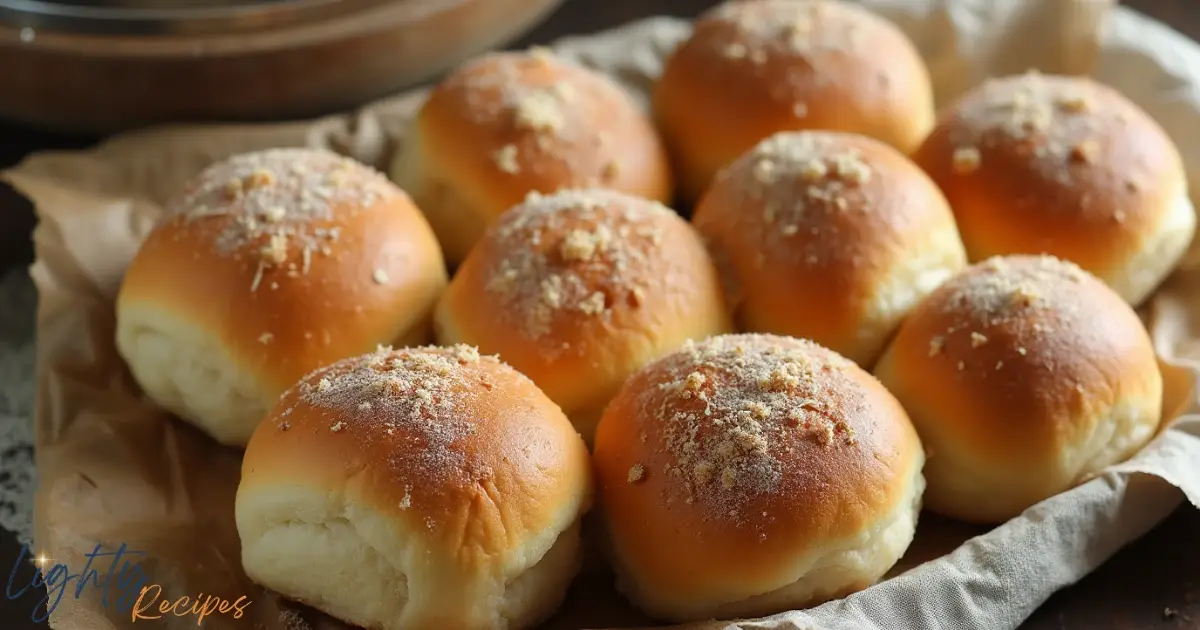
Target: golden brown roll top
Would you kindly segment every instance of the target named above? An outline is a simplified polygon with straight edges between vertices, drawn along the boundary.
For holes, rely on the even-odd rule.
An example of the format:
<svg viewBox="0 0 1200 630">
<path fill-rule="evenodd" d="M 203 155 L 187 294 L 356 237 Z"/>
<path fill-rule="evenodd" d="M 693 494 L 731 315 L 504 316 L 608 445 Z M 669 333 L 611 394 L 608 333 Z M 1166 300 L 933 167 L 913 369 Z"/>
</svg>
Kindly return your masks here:
<svg viewBox="0 0 1200 630">
<path fill-rule="evenodd" d="M 698 198 L 715 172 L 762 140 L 781 130 L 819 129 L 852 132 L 874 137 L 906 153 L 917 147 L 934 122 L 934 106 L 929 74 L 913 44 L 893 24 L 850 3 L 825 0 L 749 0 L 723 3 L 700 17 L 690 38 L 671 55 L 654 92 L 655 113 L 673 157 L 682 193 L 692 201 Z"/>
<path fill-rule="evenodd" d="M 954 211 L 972 261 L 1005 254 L 1049 254 L 1072 261 L 1101 278 L 1133 305 L 1142 302 L 1177 263 L 1193 237 L 1196 222 L 1179 153 L 1159 125 L 1119 93 L 1089 79 L 1032 73 L 987 81 L 947 109 L 915 158 L 945 192 Z"/>
<path fill-rule="evenodd" d="M 848 360 L 809 341 L 769 335 L 727 335 L 692 344 L 653 363 L 630 378 L 604 414 L 597 431 L 593 457 L 600 501 L 621 589 L 637 604 L 655 617 L 673 620 L 759 616 L 816 604 L 866 587 L 885 574 L 911 543 L 920 506 L 923 452 L 916 434 L 899 404 L 875 379 Z"/>
<path fill-rule="evenodd" d="M 672 198 L 672 180 L 666 153 L 649 118 L 633 98 L 610 77 L 556 58 L 544 51 L 491 54 L 465 64 L 436 87 L 422 107 L 393 169 L 393 177 L 412 194 L 428 217 L 451 264 L 459 264 L 490 223 L 532 191 L 547 193 L 563 188 L 606 187 L 665 202 Z"/>
<path fill-rule="evenodd" d="M 764 141 L 719 173 L 692 217 L 724 275 L 737 326 L 743 330 L 810 338 L 865 366 L 871 366 L 906 313 L 947 278 L 966 266 L 966 256 L 946 199 L 924 173 L 893 148 L 863 136 L 831 132 L 783 132 Z"/>
<path fill-rule="evenodd" d="M 358 626 L 394 630 L 424 628 L 498 629 L 529 627 L 553 613 L 579 565 L 578 521 L 590 503 L 591 480 L 586 447 L 562 412 L 526 378 L 493 357 L 480 356 L 474 348 L 458 347 L 384 350 L 335 363 L 304 378 L 280 399 L 248 444 L 235 506 L 245 570 L 257 583 Z"/>
<path fill-rule="evenodd" d="M 997 257 L 973 266 L 941 287 L 908 317 L 877 368 L 878 376 L 906 408 L 929 451 L 927 506 L 954 518 L 989 523 L 1000 522 L 1053 495 L 1066 490 L 1105 467 L 1126 459 L 1149 441 L 1161 421 L 1162 379 L 1148 334 L 1131 308 L 1107 286 L 1075 265 L 1047 256 Z"/>
<path fill-rule="evenodd" d="M 649 361 L 675 349 L 691 338 L 701 338 L 730 331 L 718 274 L 698 235 L 686 221 L 659 203 L 608 190 L 564 190 L 551 195 L 534 194 L 502 216 L 463 263 L 435 310 L 435 326 L 440 344 L 468 343 L 495 354 L 529 377 L 563 409 L 588 441 L 603 408 L 627 376 Z"/>
<path fill-rule="evenodd" d="M 117 303 L 117 346 L 141 386 L 156 403 L 197 425 L 225 444 L 243 445 L 262 416 L 285 388 L 316 367 L 393 341 L 419 343 L 429 339 L 431 307 L 447 281 L 439 247 L 430 228 L 408 196 L 370 168 L 323 150 L 281 149 L 236 156 L 207 168 L 169 205 L 160 224 L 151 232 L 127 270 Z"/>
</svg>

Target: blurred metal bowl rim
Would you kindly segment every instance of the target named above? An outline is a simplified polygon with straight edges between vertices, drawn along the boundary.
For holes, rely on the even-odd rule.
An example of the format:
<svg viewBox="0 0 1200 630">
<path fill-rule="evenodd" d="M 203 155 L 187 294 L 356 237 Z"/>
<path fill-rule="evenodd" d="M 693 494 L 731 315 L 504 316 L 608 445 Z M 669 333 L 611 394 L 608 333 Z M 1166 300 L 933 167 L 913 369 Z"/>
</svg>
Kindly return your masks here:
<svg viewBox="0 0 1200 630">
<path fill-rule="evenodd" d="M 173 32 L 150 36 L 131 35 L 127 32 L 99 33 L 92 32 L 47 30 L 0 19 L 0 47 L 15 45 L 49 51 L 59 51 L 96 56 L 172 58 L 206 56 L 243 55 L 299 48 L 366 36 L 426 20 L 436 15 L 448 13 L 479 0 L 361 0 L 345 7 L 332 17 L 286 21 L 271 21 L 253 28 L 213 32 L 208 30 Z M 215 20 L 225 23 L 232 19 L 253 19 L 254 12 L 233 13 L 226 12 Z M 258 5 L 260 12 L 267 12 L 270 5 Z M 16 5 L 12 0 L 0 0 L 0 4 Z M 329 5 L 319 0 L 305 4 Z"/>
</svg>

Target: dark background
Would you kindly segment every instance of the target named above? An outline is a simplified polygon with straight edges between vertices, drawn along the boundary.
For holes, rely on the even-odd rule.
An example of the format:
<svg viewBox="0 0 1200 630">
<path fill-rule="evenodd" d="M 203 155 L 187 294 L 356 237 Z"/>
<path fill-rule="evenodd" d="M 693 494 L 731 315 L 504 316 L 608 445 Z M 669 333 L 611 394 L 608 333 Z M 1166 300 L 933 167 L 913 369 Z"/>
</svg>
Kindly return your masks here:
<svg viewBox="0 0 1200 630">
<path fill-rule="evenodd" d="M 1200 630 L 1200 511 L 1185 506 L 1156 530 L 1120 553 L 1096 573 L 1051 598 L 1027 623 L 1022 630 Z M 516 45 L 521 46 L 549 42 L 564 35 L 596 31 L 654 14 L 691 16 L 716 3 L 711 0 L 570 0 L 556 13 Z M 35 222 L 29 204 L 0 183 L 0 276 L 12 266 L 29 264 L 33 257 L 30 235 Z M 14 164 L 30 152 L 57 149 L 83 148 L 95 142 L 97 138 L 57 134 L 0 121 L 0 170 Z M 1129 0 L 1123 3 L 1157 18 L 1196 39 L 1200 39 L 1200 0 Z M 31 563 L 16 563 L 19 546 L 10 533 L 0 530 L 0 578 L 18 589 L 29 582 L 33 574 Z M 29 619 L 39 597 L 31 592 L 13 601 L 0 596 L 0 630 L 31 630 L 38 627 Z"/>
</svg>

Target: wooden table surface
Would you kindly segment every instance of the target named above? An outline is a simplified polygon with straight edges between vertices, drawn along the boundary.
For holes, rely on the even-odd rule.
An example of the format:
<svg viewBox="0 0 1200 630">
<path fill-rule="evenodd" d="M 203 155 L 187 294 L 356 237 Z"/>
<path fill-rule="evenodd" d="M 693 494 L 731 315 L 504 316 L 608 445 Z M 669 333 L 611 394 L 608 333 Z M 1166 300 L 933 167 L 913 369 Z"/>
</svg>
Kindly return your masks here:
<svg viewBox="0 0 1200 630">
<path fill-rule="evenodd" d="M 1050 598 L 1022 628 L 1026 630 L 1200 630 L 1200 511 L 1184 507 L 1157 529 L 1124 550 L 1094 574 Z M 691 16 L 715 3 L 710 0 L 571 0 L 519 44 L 544 43 L 565 34 L 586 33 L 655 14 Z M 27 264 L 33 257 L 28 235 L 34 223 L 28 204 L 0 184 L 0 273 L 11 266 Z M 0 169 L 10 165 L 29 152 L 57 148 L 79 148 L 94 142 L 94 138 L 58 135 L 0 123 Z M 1200 39 L 1200 0 L 1130 0 L 1123 3 L 1163 21 L 1194 38 Z M 30 626 L 28 601 L 11 602 L 0 597 L 0 628 L 7 630 L 28 630 Z M 11 535 L 0 530 L 0 573 L 8 575 L 18 548 Z"/>
</svg>

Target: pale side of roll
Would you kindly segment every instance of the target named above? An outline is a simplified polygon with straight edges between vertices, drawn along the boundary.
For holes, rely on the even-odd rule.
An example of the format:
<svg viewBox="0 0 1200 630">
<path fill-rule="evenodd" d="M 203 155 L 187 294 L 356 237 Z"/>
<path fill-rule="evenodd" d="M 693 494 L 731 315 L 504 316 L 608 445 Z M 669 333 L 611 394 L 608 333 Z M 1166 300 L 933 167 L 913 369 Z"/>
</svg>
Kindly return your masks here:
<svg viewBox="0 0 1200 630">
<path fill-rule="evenodd" d="M 1007 254 L 1048 254 L 1074 262 L 1106 282 L 1131 305 L 1140 305 L 1177 265 L 1194 237 L 1196 222 L 1180 154 L 1166 133 L 1152 118 L 1117 91 L 1084 77 L 1043 75 L 1036 72 L 988 80 L 948 107 L 914 158 L 947 194 L 972 262 Z"/>
<path fill-rule="evenodd" d="M 682 195 L 692 202 L 699 198 L 716 172 L 762 140 L 780 131 L 825 130 L 856 133 L 873 137 L 906 153 L 917 147 L 933 125 L 935 114 L 930 76 L 914 44 L 893 24 L 853 3 L 830 0 L 747 0 L 722 3 L 697 19 L 691 36 L 671 54 L 653 94 L 654 111 L 672 156 Z"/>
<path fill-rule="evenodd" d="M 533 194 L 501 217 L 463 263 L 435 309 L 435 327 L 439 344 L 466 343 L 497 355 L 532 379 L 566 412 L 589 442 L 601 412 L 625 379 L 646 363 L 680 347 L 686 341 L 732 331 L 718 273 L 698 234 L 684 219 L 660 203 L 607 189 L 564 190 L 550 195 Z"/>
<path fill-rule="evenodd" d="M 924 451 L 901 405 L 873 377 L 852 362 L 809 341 L 769 335 L 728 335 L 693 344 L 649 365 L 630 378 L 605 413 L 597 430 L 594 459 L 601 510 L 620 590 L 647 613 L 667 621 L 757 617 L 815 605 L 864 589 L 881 578 L 903 555 L 913 539 L 922 498 Z"/>
<path fill-rule="evenodd" d="M 1105 284 L 1073 264 L 1048 256 L 1007 256 L 974 265 L 939 288 L 906 319 L 875 371 L 881 380 L 905 406 L 928 451 L 926 505 L 932 510 L 961 520 L 991 524 L 1002 522 L 1043 500 L 1073 487 L 1110 465 L 1122 462 L 1140 450 L 1156 433 L 1162 418 L 1163 380 L 1149 336 L 1133 309 Z"/>
<path fill-rule="evenodd" d="M 528 379 L 498 360 L 465 346 L 385 350 L 341 361 L 310 374 L 283 396 L 258 429 L 246 449 L 235 512 L 245 571 L 256 583 L 353 625 L 378 630 L 493 630 L 531 628 L 555 612 L 580 564 L 579 522 L 591 502 L 592 481 L 586 447 L 562 412 Z"/>
<path fill-rule="evenodd" d="M 495 218 L 533 191 L 548 193 L 565 188 L 604 187 L 668 203 L 673 195 L 673 182 L 666 151 L 649 116 L 629 94 L 609 76 L 558 58 L 543 50 L 489 54 L 463 65 L 435 87 L 419 111 L 392 168 L 392 177 L 412 194 L 433 225 L 450 265 L 458 265 Z"/>
<path fill-rule="evenodd" d="M 905 314 L 942 282 L 966 266 L 966 255 L 947 201 L 930 178 L 894 148 L 864 136 L 834 132 L 783 132 L 768 138 L 720 172 L 697 207 L 692 221 L 705 239 L 723 275 L 737 327 L 745 331 L 771 333 L 811 339 L 869 368 L 878 357 Z"/>
<path fill-rule="evenodd" d="M 352 160 L 318 149 L 278 149 L 235 156 L 217 163 L 198 175 L 168 206 L 161 221 L 149 235 L 126 271 L 116 305 L 116 346 L 139 384 L 154 402 L 199 427 L 223 444 L 242 446 L 281 393 L 303 375 L 329 362 L 368 351 L 382 343 L 422 343 L 430 340 L 432 306 L 448 281 L 440 249 L 427 222 L 408 196 L 379 173 Z"/>
</svg>

